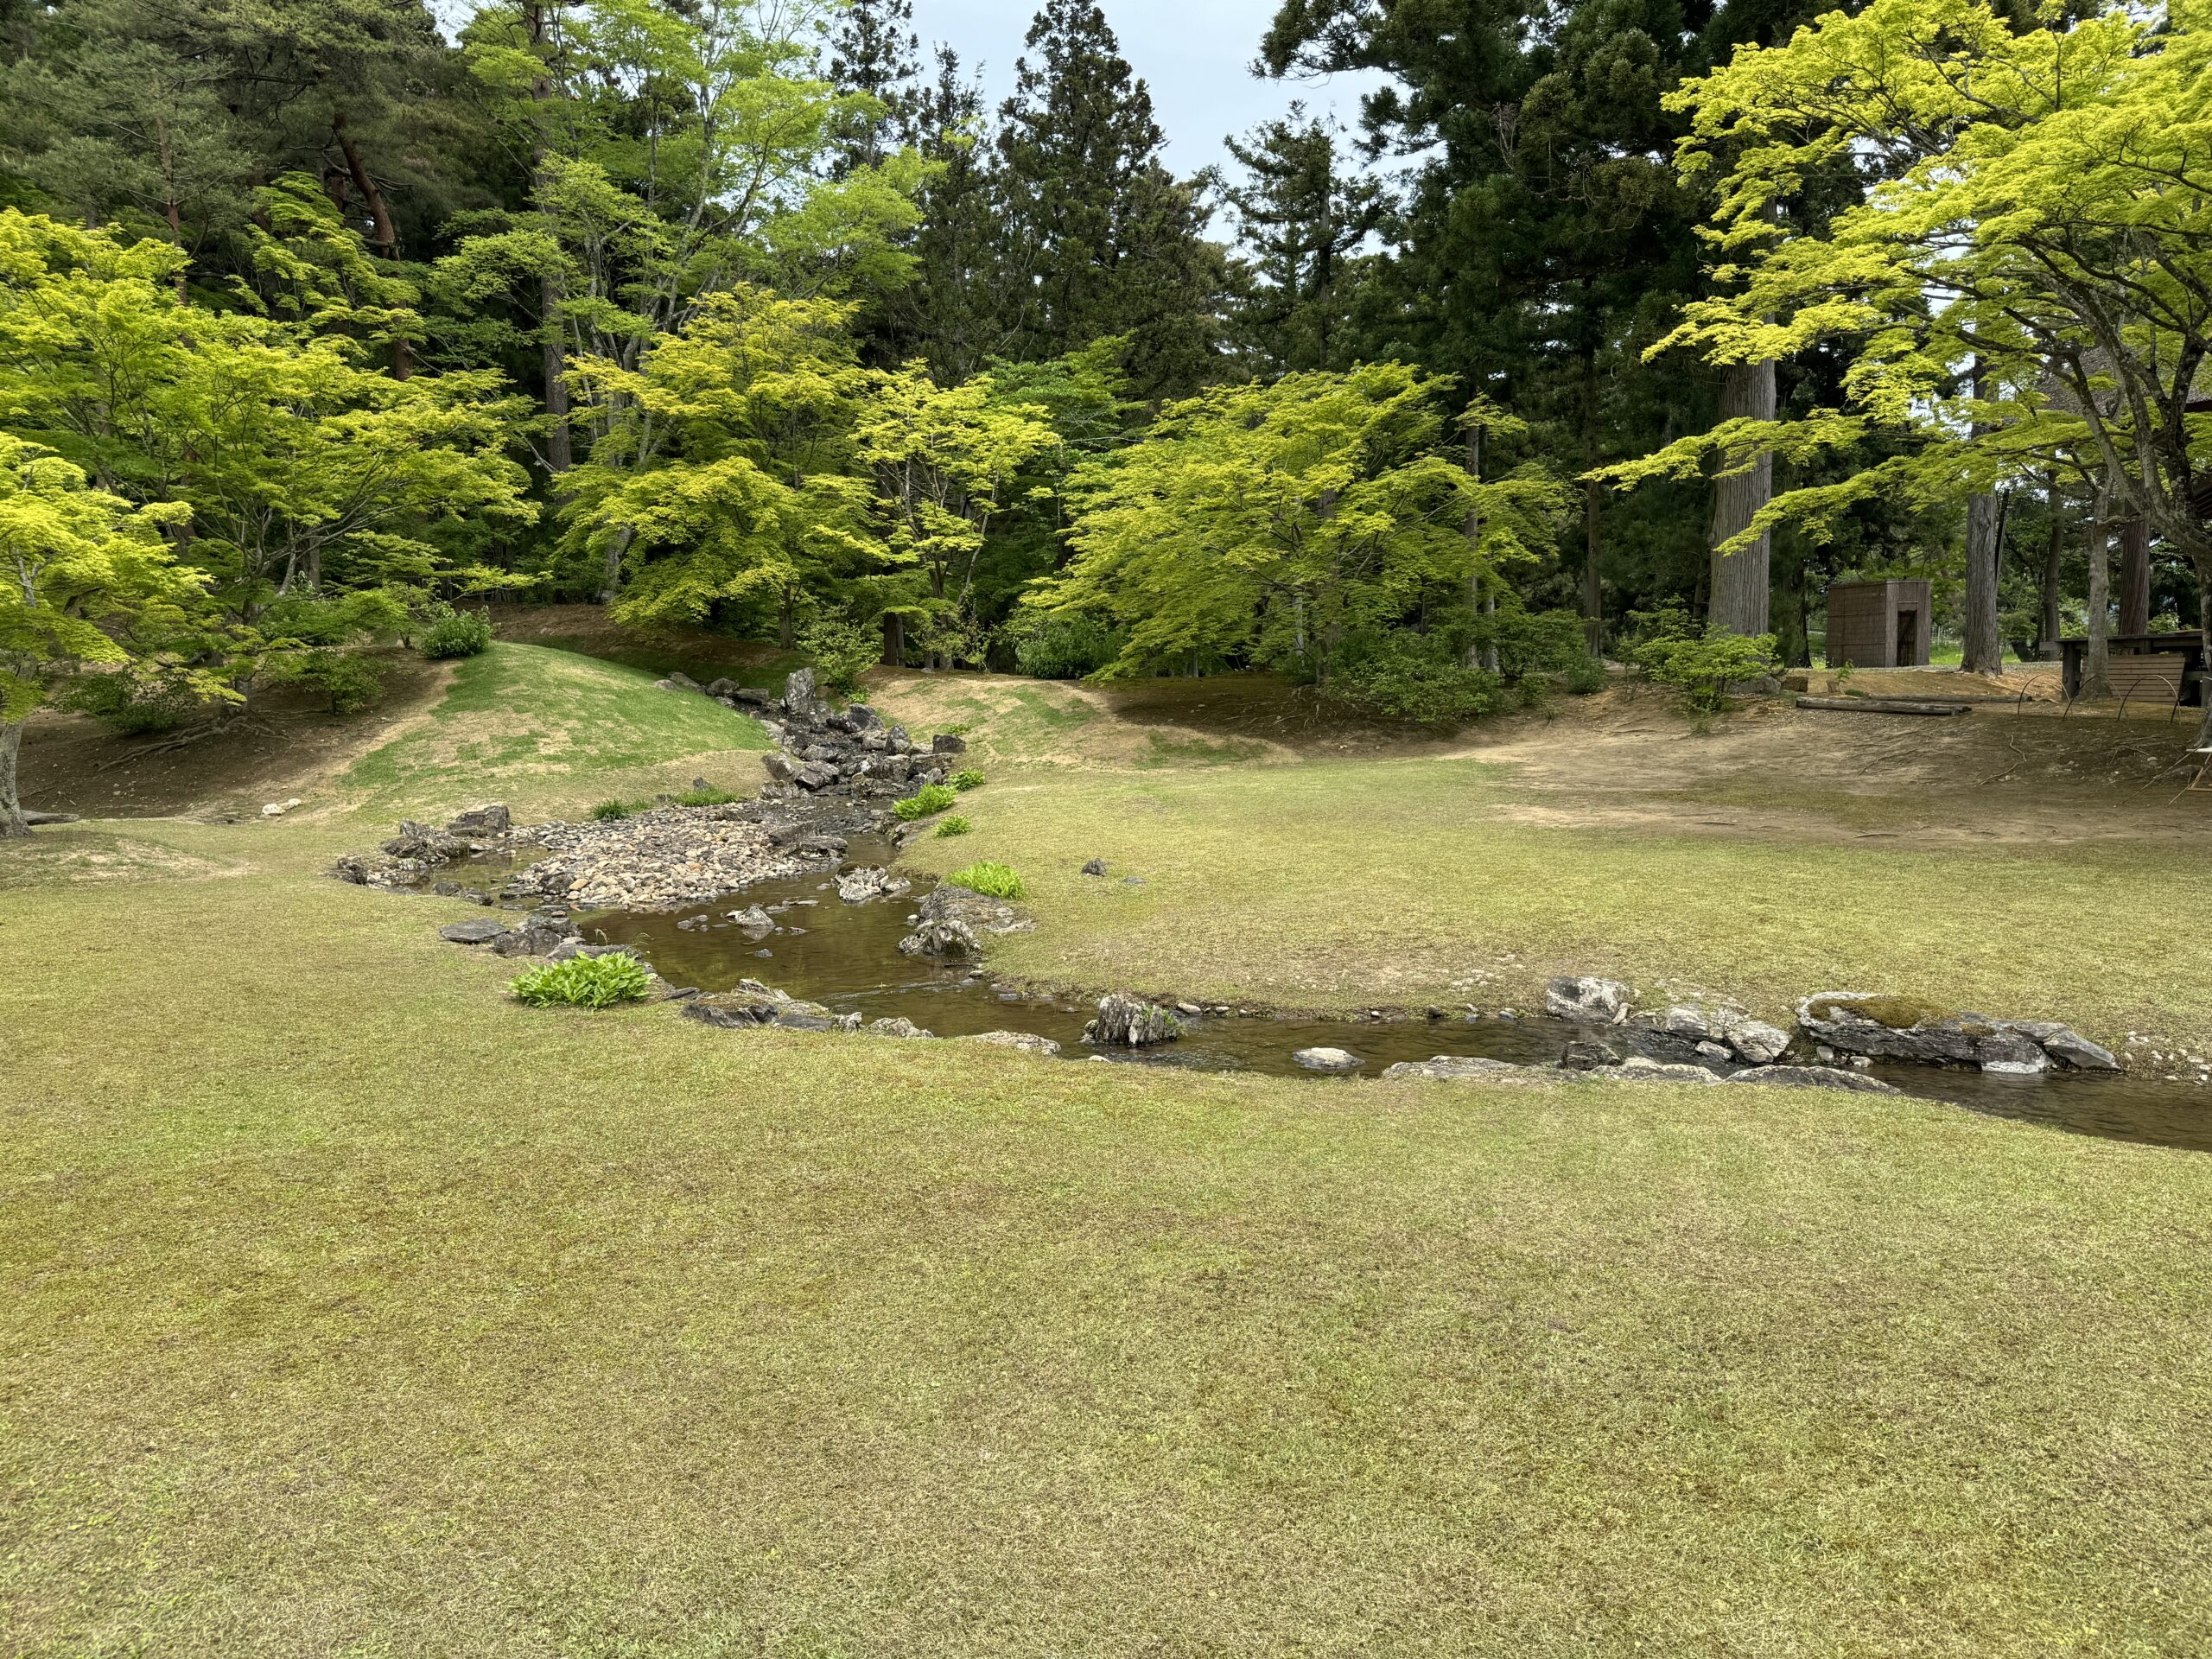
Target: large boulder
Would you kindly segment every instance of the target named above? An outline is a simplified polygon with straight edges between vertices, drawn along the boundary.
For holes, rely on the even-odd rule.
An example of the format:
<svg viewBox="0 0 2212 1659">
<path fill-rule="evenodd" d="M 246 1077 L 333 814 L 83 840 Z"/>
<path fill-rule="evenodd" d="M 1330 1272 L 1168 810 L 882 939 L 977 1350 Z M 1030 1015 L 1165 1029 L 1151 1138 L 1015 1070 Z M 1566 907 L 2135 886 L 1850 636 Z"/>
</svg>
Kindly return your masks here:
<svg viewBox="0 0 2212 1659">
<path fill-rule="evenodd" d="M 1328 1073 L 1345 1073 L 1360 1070 L 1366 1063 L 1357 1056 L 1342 1048 L 1323 1046 L 1301 1049 L 1294 1054 L 1293 1058 L 1295 1064 L 1308 1071 Z"/>
<path fill-rule="evenodd" d="M 789 675 L 785 683 L 785 706 L 791 719 L 801 723 L 820 720 L 828 711 L 819 695 L 816 674 L 811 668 L 802 668 Z"/>
<path fill-rule="evenodd" d="M 1625 1020 L 1634 1001 L 1633 988 L 1616 980 L 1586 976 L 1556 977 L 1548 983 L 1545 995 L 1546 1011 L 1554 1017 L 1590 1024 L 1618 1024 Z"/>
<path fill-rule="evenodd" d="M 902 1017 L 880 1018 L 869 1023 L 864 1027 L 868 1034 L 902 1039 L 929 1039 L 933 1038 L 932 1033 L 914 1024 L 912 1020 Z"/>
<path fill-rule="evenodd" d="M 968 747 L 965 738 L 955 734 L 942 733 L 933 735 L 931 752 L 938 755 L 959 754 L 965 752 Z"/>
<path fill-rule="evenodd" d="M 841 780 L 837 766 L 823 761 L 808 761 L 795 768 L 791 779 L 802 789 L 814 793 L 833 787 Z"/>
<path fill-rule="evenodd" d="M 470 919 L 441 927 L 438 934 L 442 940 L 468 945 L 489 944 L 509 931 L 506 923 L 497 918 L 487 917 Z"/>
<path fill-rule="evenodd" d="M 473 808 L 458 815 L 449 822 L 447 830 L 449 834 L 464 837 L 487 838 L 506 834 L 512 827 L 512 813 L 504 804 L 491 804 Z"/>
<path fill-rule="evenodd" d="M 1102 998 L 1097 1004 L 1097 1017 L 1086 1027 L 1082 1040 L 1100 1046 L 1146 1047 L 1173 1042 L 1182 1034 L 1182 1020 L 1173 1011 L 1131 994 L 1116 992 Z"/>
<path fill-rule="evenodd" d="M 772 1025 L 782 1028 L 827 1032 L 857 1031 L 862 1020 L 859 1014 L 837 1014 L 821 1004 L 792 998 L 789 995 L 747 979 L 733 991 L 697 997 L 685 1002 L 683 1017 L 722 1028 L 739 1029 Z"/>
</svg>

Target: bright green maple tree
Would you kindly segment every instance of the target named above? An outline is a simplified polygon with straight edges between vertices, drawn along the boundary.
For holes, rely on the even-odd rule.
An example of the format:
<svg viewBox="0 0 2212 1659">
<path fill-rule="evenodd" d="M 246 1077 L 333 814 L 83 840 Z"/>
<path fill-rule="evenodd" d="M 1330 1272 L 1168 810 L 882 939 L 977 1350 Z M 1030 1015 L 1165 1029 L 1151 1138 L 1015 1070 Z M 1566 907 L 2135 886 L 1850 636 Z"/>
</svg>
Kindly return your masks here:
<svg viewBox="0 0 2212 1659">
<path fill-rule="evenodd" d="M 165 533 L 190 516 L 188 507 L 171 501 L 138 505 L 91 486 L 83 470 L 48 448 L 0 432 L 0 838 L 29 834 L 17 789 L 18 759 L 27 722 L 60 686 L 87 670 L 136 674 L 146 669 L 165 643 L 186 630 L 188 613 L 203 600 L 204 578 L 179 564 L 169 551 Z M 219 688 L 170 664 L 171 683 L 179 674 L 206 695 L 219 695 Z"/>
<path fill-rule="evenodd" d="M 1465 594 L 1483 569 L 1531 556 L 1551 541 L 1563 499 L 1556 480 L 1538 468 L 1479 482 L 1451 449 L 1454 433 L 1443 401 L 1450 385 L 1400 364 L 1291 375 L 1272 385 L 1226 387 L 1169 407 L 1139 440 L 1079 469 L 1071 482 L 1074 559 L 1062 575 L 1040 586 L 1032 602 L 1052 612 L 1103 616 L 1127 631 L 1127 645 L 1105 674 L 1141 675 L 1208 658 L 1308 666 L 1325 686 L 1348 642 L 1398 626 L 1427 596 Z"/>
</svg>

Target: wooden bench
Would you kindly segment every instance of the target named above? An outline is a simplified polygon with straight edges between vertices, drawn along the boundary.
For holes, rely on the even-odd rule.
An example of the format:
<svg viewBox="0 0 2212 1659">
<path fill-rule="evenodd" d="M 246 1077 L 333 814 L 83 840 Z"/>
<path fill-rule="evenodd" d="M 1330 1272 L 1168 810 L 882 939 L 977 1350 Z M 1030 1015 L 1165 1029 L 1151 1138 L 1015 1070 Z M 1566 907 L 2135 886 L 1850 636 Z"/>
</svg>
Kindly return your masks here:
<svg viewBox="0 0 2212 1659">
<path fill-rule="evenodd" d="M 2184 653 L 2154 652 L 2136 654 L 2113 654 L 2108 659 L 2108 671 L 2113 696 L 2130 703 L 2171 707 L 2179 702 L 2189 681 L 2190 658 Z"/>
</svg>

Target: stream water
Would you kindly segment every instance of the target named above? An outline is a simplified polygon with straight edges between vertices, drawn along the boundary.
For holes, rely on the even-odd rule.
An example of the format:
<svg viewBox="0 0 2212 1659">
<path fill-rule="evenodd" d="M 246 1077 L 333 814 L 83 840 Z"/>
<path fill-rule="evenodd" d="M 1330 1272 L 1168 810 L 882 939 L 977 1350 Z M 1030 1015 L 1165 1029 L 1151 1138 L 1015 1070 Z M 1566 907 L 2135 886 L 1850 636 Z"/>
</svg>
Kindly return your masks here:
<svg viewBox="0 0 2212 1659">
<path fill-rule="evenodd" d="M 582 912 L 575 918 L 588 939 L 632 947 L 674 985 L 720 992 L 748 976 L 841 1013 L 859 1012 L 866 1020 L 901 1016 L 944 1039 L 1004 1029 L 1057 1039 L 1068 1058 L 1089 1059 L 1079 1037 L 1093 1010 L 1088 1002 L 1032 994 L 976 973 L 899 955 L 896 947 L 925 886 L 904 897 L 847 905 L 825 875 L 756 884 L 741 893 L 671 913 Z M 1107 1054 L 1120 1063 L 1313 1077 L 1292 1057 L 1304 1047 L 1339 1047 L 1358 1056 L 1370 1077 L 1394 1064 L 1452 1053 L 1541 1065 L 1555 1064 L 1568 1040 L 1605 1034 L 1547 1017 L 1484 1015 L 1373 1020 L 1294 1019 L 1258 1014 L 1198 1018 L 1179 1041 L 1156 1049 Z M 1876 1065 L 1873 1074 L 1909 1094 L 2085 1135 L 2212 1152 L 2212 1090 L 2188 1083 L 2079 1073 L 2022 1078 L 1904 1064 Z M 889 844 L 855 838 L 849 865 L 888 865 L 896 856 Z M 753 904 L 769 910 L 779 929 L 759 937 L 728 918 Z"/>
</svg>

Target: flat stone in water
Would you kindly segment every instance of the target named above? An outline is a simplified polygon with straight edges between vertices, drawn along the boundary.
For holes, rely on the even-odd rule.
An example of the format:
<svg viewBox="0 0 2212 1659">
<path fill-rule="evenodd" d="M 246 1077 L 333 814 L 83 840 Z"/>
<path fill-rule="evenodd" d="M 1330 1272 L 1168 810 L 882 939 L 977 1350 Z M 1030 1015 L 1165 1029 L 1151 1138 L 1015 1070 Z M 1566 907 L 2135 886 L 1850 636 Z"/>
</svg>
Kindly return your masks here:
<svg viewBox="0 0 2212 1659">
<path fill-rule="evenodd" d="M 1306 1070 L 1321 1072 L 1348 1072 L 1361 1069 L 1366 1063 L 1357 1056 L 1340 1048 L 1320 1046 L 1299 1050 L 1293 1056 L 1294 1062 Z"/>
</svg>

